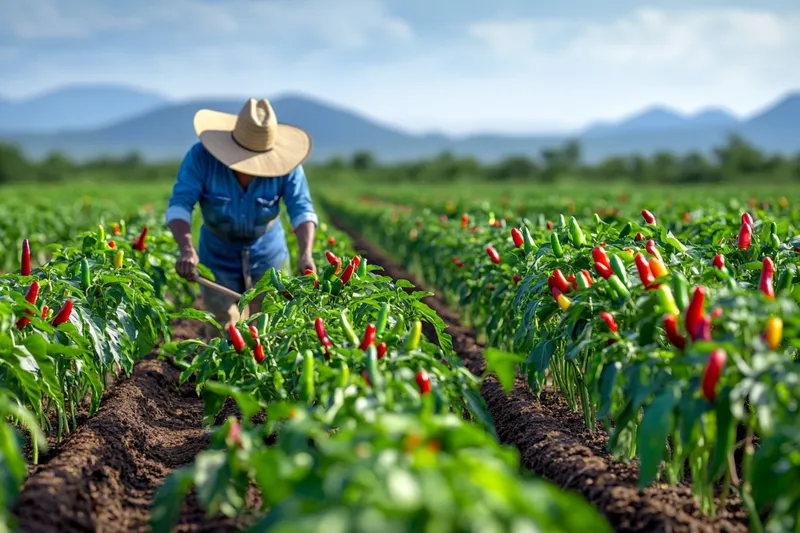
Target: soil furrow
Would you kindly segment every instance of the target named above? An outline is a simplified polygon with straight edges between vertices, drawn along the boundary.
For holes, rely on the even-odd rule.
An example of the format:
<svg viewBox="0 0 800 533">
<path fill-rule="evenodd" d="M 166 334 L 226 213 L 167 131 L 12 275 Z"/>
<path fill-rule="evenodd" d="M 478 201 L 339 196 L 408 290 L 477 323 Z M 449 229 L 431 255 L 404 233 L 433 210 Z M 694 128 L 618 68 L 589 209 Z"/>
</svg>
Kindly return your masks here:
<svg viewBox="0 0 800 533">
<path fill-rule="evenodd" d="M 147 531 L 152 499 L 158 487 L 173 470 L 191 462 L 195 455 L 206 448 L 210 433 L 202 428 L 203 400 L 197 396 L 192 382 L 178 386 L 179 371 L 167 362 L 158 360 L 154 353 L 135 365 L 132 375 L 120 379 L 106 394 L 97 413 L 85 422 L 59 446 L 59 453 L 43 465 L 33 468 L 14 507 L 14 512 L 22 532 L 55 533 Z M 222 517 L 206 518 L 193 496 L 184 503 L 178 531 L 232 531 L 244 524 L 243 520 L 233 520 Z M 203 333 L 199 323 L 180 319 L 174 326 L 174 339 L 197 338 Z"/>
<path fill-rule="evenodd" d="M 748 531 L 748 519 L 740 499 L 731 496 L 719 509 L 715 518 L 704 517 L 688 486 L 654 485 L 642 492 L 637 489 L 638 466 L 615 461 L 606 451 L 607 436 L 603 431 L 593 432 L 586 431 L 582 415 L 570 413 L 566 401 L 558 391 L 546 389 L 538 399 L 523 379 L 518 378 L 511 394 L 507 397 L 497 378 L 492 374 L 485 379 L 481 389 L 502 442 L 515 446 L 520 452 L 522 464 L 529 470 L 565 488 L 579 492 L 596 506 L 608 519 L 614 529 L 619 532 L 703 533 L 708 532 L 742 533 Z M 454 349 L 463 359 L 471 372 L 481 376 L 485 368 L 483 345 L 477 342 L 475 332 L 460 325 L 459 316 L 434 295 L 423 299 L 448 325 L 446 332 L 452 336 Z M 373 264 L 383 266 L 385 275 L 398 279 L 406 279 L 422 290 L 423 285 L 376 245 L 368 241 L 329 213 L 329 218 L 334 225 L 349 233 L 356 247 Z M 433 334 L 432 327 L 425 334 Z"/>
</svg>

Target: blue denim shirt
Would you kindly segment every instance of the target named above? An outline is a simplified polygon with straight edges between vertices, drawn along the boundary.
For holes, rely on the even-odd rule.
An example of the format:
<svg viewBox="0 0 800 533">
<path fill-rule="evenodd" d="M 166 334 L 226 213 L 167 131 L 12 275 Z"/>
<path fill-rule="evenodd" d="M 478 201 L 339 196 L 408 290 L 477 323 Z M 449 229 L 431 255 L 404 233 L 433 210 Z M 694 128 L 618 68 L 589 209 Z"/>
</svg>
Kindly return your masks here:
<svg viewBox="0 0 800 533">
<path fill-rule="evenodd" d="M 317 225 L 318 219 L 313 206 L 305 174 L 301 165 L 286 175 L 275 178 L 255 178 L 244 190 L 233 172 L 210 154 L 201 142 L 197 142 L 187 153 L 180 167 L 166 213 L 167 224 L 176 219 L 186 220 L 191 224 L 193 207 L 199 202 L 203 219 L 198 253 L 200 262 L 213 272 L 218 283 L 240 292 L 245 291 L 243 273 L 243 251 L 248 252 L 250 273 L 255 283 L 270 267 L 282 268 L 289 256 L 284 230 L 280 222 L 280 199 L 284 201 L 293 228 L 310 221 Z"/>
</svg>

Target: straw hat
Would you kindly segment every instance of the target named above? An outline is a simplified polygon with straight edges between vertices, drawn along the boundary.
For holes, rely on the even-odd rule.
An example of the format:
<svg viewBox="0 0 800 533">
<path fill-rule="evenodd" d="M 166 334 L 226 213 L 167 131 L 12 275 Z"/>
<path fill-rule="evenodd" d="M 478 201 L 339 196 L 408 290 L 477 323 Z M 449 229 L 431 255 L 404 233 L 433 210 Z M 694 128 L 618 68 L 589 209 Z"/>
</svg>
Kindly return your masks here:
<svg viewBox="0 0 800 533">
<path fill-rule="evenodd" d="M 194 116 L 194 128 L 201 142 L 214 157 L 233 170 L 260 177 L 276 177 L 286 175 L 308 158 L 311 151 L 312 142 L 308 133 L 294 126 L 279 123 L 270 103 L 265 99 L 257 101 L 251 97 L 244 105 L 238 115 L 203 109 L 199 110 Z"/>
</svg>

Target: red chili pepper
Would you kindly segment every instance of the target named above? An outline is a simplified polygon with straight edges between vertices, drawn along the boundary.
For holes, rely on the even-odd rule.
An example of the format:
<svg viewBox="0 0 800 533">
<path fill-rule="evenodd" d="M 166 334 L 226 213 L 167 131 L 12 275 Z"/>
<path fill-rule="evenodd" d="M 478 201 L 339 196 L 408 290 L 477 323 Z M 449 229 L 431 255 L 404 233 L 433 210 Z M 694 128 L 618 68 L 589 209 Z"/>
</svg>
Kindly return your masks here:
<svg viewBox="0 0 800 533">
<path fill-rule="evenodd" d="M 319 287 L 319 282 L 313 270 L 309 269 L 305 269 L 303 273 L 305 275 L 309 275 L 314 276 L 314 283 L 315 287 Z"/>
<path fill-rule="evenodd" d="M 613 275 L 613 271 L 607 266 L 603 264 L 595 262 L 594 268 L 600 276 L 607 280 Z"/>
<path fill-rule="evenodd" d="M 366 327 L 363 339 L 359 347 L 362 351 L 366 350 L 369 346 L 374 344 L 376 339 L 376 324 L 369 323 Z"/>
<path fill-rule="evenodd" d="M 697 326 L 703 318 L 703 308 L 706 291 L 705 287 L 699 286 L 695 288 L 695 290 L 686 311 L 684 323 L 687 333 L 691 334 L 695 331 Z"/>
<path fill-rule="evenodd" d="M 690 331 L 690 335 L 693 341 L 712 341 L 711 332 L 711 317 L 704 315 L 696 325 L 694 330 Z"/>
<path fill-rule="evenodd" d="M 743 224 L 748 223 L 751 227 L 755 224 L 754 223 L 752 216 L 747 212 L 743 212 L 741 216 L 741 223 Z"/>
<path fill-rule="evenodd" d="M 42 319 L 46 318 L 49 307 L 46 305 L 45 304 L 42 308 L 42 312 L 41 317 Z"/>
<path fill-rule="evenodd" d="M 246 345 L 241 333 L 233 323 L 228 326 L 229 335 L 230 334 L 235 351 L 240 354 Z"/>
<path fill-rule="evenodd" d="M 360 264 L 361 260 L 360 256 L 356 255 L 354 255 L 351 261 L 355 266 L 357 269 Z"/>
<path fill-rule="evenodd" d="M 315 321 L 315 328 L 318 338 L 325 349 L 325 353 L 328 354 L 328 348 L 331 348 L 333 345 L 328 336 L 327 335 L 324 325 L 324 320 L 319 316 Z"/>
<path fill-rule="evenodd" d="M 257 363 L 261 363 L 265 359 L 265 355 L 263 351 L 263 347 L 260 341 L 258 336 L 258 332 L 255 326 L 251 325 L 249 327 L 252 336 L 256 343 L 254 351 L 254 358 Z"/>
<path fill-rule="evenodd" d="M 139 235 L 135 239 L 132 246 L 134 250 L 140 251 L 144 251 L 146 248 L 146 239 L 149 229 L 147 225 L 144 225 Z"/>
<path fill-rule="evenodd" d="M 379 360 L 384 357 L 387 351 L 387 346 L 385 342 L 381 342 L 381 343 L 377 345 L 377 357 Z"/>
<path fill-rule="evenodd" d="M 638 253 L 635 257 L 635 262 L 640 279 L 642 283 L 646 289 L 650 289 L 654 283 L 655 279 L 650 268 L 648 263 L 643 254 Z"/>
<path fill-rule="evenodd" d="M 656 220 L 654 215 L 646 209 L 643 209 L 641 213 L 644 219 L 647 224 L 655 225 L 656 224 Z"/>
<path fill-rule="evenodd" d="M 676 315 L 666 314 L 663 319 L 663 323 L 667 339 L 674 346 L 680 350 L 684 349 L 686 345 L 686 339 L 682 336 L 678 330 Z"/>
<path fill-rule="evenodd" d="M 552 277 L 554 285 L 557 288 L 564 294 L 570 292 L 570 285 L 567 279 L 563 273 L 560 269 L 556 268 L 553 273 Z"/>
<path fill-rule="evenodd" d="M 332 252 L 329 250 L 325 252 L 326 258 L 329 263 L 329 264 L 333 265 L 340 261 L 338 257 Z"/>
<path fill-rule="evenodd" d="M 749 248 L 751 243 L 752 231 L 753 231 L 752 226 L 746 223 L 742 223 L 738 236 L 738 244 L 739 248 L 744 250 Z"/>
<path fill-rule="evenodd" d="M 512 279 L 515 285 L 518 284 L 521 279 L 519 275 L 515 274 L 512 277 Z"/>
<path fill-rule="evenodd" d="M 38 296 L 39 290 L 39 282 L 34 280 L 31 284 L 25 296 L 25 300 L 32 305 L 34 304 Z M 20 329 L 26 326 L 30 323 L 30 319 L 26 317 L 22 317 L 17 321 L 16 326 Z M 33 312 L 29 310 L 26 310 L 26 313 L 31 316 L 33 316 Z"/>
<path fill-rule="evenodd" d="M 328 238 L 328 243 L 330 246 L 334 246 L 336 242 L 336 239 L 332 236 Z"/>
<path fill-rule="evenodd" d="M 501 260 L 500 256 L 497 251 L 493 246 L 489 245 L 490 246 L 487 246 L 486 250 L 491 259 L 494 264 L 498 264 L 502 261 Z"/>
<path fill-rule="evenodd" d="M 601 242 L 601 246 L 604 247 L 608 246 L 607 245 L 607 243 L 605 242 Z"/>
<path fill-rule="evenodd" d="M 684 222 L 687 223 L 691 222 L 691 217 L 689 213 L 688 212 L 684 212 L 682 217 Z"/>
<path fill-rule="evenodd" d="M 662 257 L 656 246 L 655 241 L 651 239 L 647 241 L 645 248 L 647 252 L 654 257 L 663 262 Z"/>
<path fill-rule="evenodd" d="M 31 269 L 31 263 L 29 242 L 28 239 L 23 239 L 22 244 L 21 262 L 20 271 L 21 275 L 26 276 L 30 275 Z"/>
<path fill-rule="evenodd" d="M 617 332 L 618 328 L 614 316 L 609 313 L 604 311 L 600 313 L 600 317 L 605 321 L 609 329 L 613 332 Z"/>
<path fill-rule="evenodd" d="M 725 267 L 725 257 L 721 254 L 716 254 L 712 260 L 712 265 L 716 268 L 722 271 Z"/>
<path fill-rule="evenodd" d="M 461 219 L 461 228 L 465 230 L 468 226 L 469 222 L 469 216 L 467 213 L 463 213 Z"/>
<path fill-rule="evenodd" d="M 113 227 L 113 229 L 112 234 L 116 236 L 121 235 L 121 228 L 119 224 L 120 223 L 115 223 Z"/>
<path fill-rule="evenodd" d="M 720 318 L 723 314 L 723 310 L 722 308 L 718 306 L 713 309 L 711 315 L 712 320 L 714 320 Z"/>
<path fill-rule="evenodd" d="M 424 369 L 420 369 L 416 375 L 416 381 L 420 391 L 423 395 L 431 392 L 431 387 L 428 373 Z"/>
<path fill-rule="evenodd" d="M 353 273 L 355 269 L 355 265 L 351 262 L 345 268 L 340 278 L 343 284 L 347 284 L 351 278 Z"/>
<path fill-rule="evenodd" d="M 635 241 L 640 241 L 644 240 L 644 236 L 643 235 L 641 232 L 637 232 L 635 236 Z"/>
<path fill-rule="evenodd" d="M 592 256 L 595 264 L 601 264 L 610 269 L 610 262 L 605 250 L 602 249 L 602 247 L 594 247 L 592 250 Z"/>
<path fill-rule="evenodd" d="M 557 286 L 553 285 L 550 288 L 552 296 L 554 300 L 558 300 L 558 296 L 563 294 L 563 290 L 562 292 Z"/>
<path fill-rule="evenodd" d="M 719 348 L 712 351 L 709 355 L 708 361 L 703 373 L 702 380 L 702 389 L 704 397 L 709 401 L 713 402 L 716 397 L 716 386 L 727 358 L 726 352 L 723 349 Z"/>
<path fill-rule="evenodd" d="M 552 221 L 548 220 L 546 224 L 546 226 L 548 230 L 552 230 L 553 229 L 553 225 Z"/>
<path fill-rule="evenodd" d="M 365 381 L 368 386 L 371 386 L 371 383 L 369 379 L 369 374 L 367 370 L 363 370 L 361 376 L 362 374 L 362 377 Z"/>
<path fill-rule="evenodd" d="M 115 241 L 111 240 L 108 242 L 109 247 L 113 249 L 116 246 Z"/>
<path fill-rule="evenodd" d="M 452 259 L 458 268 L 463 268 L 464 266 L 464 265 L 460 260 L 459 258 L 454 256 Z"/>
<path fill-rule="evenodd" d="M 591 286 L 593 283 L 590 273 L 588 270 L 581 270 L 580 274 L 585 278 L 587 285 Z"/>
<path fill-rule="evenodd" d="M 524 243 L 523 236 L 519 229 L 515 227 L 511 229 L 511 235 L 514 243 L 517 248 L 521 248 Z"/>
<path fill-rule="evenodd" d="M 774 299 L 775 295 L 773 282 L 774 272 L 774 261 L 769 256 L 763 259 L 762 270 L 759 282 L 759 290 L 765 294 L 770 299 Z"/>
<path fill-rule="evenodd" d="M 567 281 L 570 283 L 573 290 L 577 290 L 578 286 L 576 282 L 576 278 L 574 274 L 570 274 L 567 278 Z"/>
<path fill-rule="evenodd" d="M 69 300 L 65 300 L 64 304 L 54 317 L 52 321 L 52 326 L 56 327 L 66 322 L 69 318 L 71 314 L 73 307 L 73 301 Z"/>
</svg>

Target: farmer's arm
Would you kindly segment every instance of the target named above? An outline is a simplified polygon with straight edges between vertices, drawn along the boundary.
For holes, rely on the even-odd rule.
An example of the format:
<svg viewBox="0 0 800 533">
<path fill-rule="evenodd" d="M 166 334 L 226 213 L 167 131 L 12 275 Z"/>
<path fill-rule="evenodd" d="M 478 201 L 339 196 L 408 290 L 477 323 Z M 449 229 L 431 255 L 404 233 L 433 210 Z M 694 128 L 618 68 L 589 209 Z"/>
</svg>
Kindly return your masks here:
<svg viewBox="0 0 800 533">
<path fill-rule="evenodd" d="M 310 269 L 316 272 L 316 267 L 313 260 L 312 252 L 314 239 L 318 218 L 313 206 L 307 181 L 302 164 L 289 174 L 284 190 L 283 198 L 293 227 L 295 231 L 298 243 L 298 265 L 301 273 L 306 269 Z"/>
<path fill-rule="evenodd" d="M 180 275 L 188 279 L 194 277 L 198 260 L 192 239 L 192 212 L 200 197 L 204 176 L 202 155 L 199 144 L 196 144 L 186 155 L 179 169 L 176 182 L 172 191 L 165 217 L 180 250 L 180 257 L 176 265 L 176 269 Z"/>
</svg>

